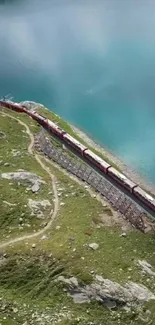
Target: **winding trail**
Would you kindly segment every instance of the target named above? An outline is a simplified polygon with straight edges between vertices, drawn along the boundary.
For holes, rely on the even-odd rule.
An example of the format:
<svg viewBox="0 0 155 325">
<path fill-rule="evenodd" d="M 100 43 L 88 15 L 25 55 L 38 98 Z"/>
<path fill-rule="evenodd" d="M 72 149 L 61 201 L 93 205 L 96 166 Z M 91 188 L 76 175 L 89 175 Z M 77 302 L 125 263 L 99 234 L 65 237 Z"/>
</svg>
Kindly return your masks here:
<svg viewBox="0 0 155 325">
<path fill-rule="evenodd" d="M 52 208 L 50 213 L 51 217 L 50 220 L 46 226 L 42 229 L 35 233 L 30 234 L 19 237 L 13 239 L 0 244 L 0 249 L 24 240 L 31 239 L 39 236 L 46 232 L 47 230 L 51 228 L 51 226 L 57 215 L 57 214 L 59 207 L 59 200 L 57 192 L 56 183 L 55 185 L 56 178 L 50 171 L 50 170 L 41 160 L 38 154 L 33 154 L 33 149 L 34 141 L 34 137 L 29 128 L 26 124 L 17 118 L 14 117 L 8 114 L 3 112 L 2 114 L 3 116 L 7 116 L 12 119 L 16 120 L 20 124 L 25 127 L 26 131 L 30 138 L 30 143 L 28 147 L 28 152 L 32 155 L 34 155 L 35 158 L 42 168 L 43 169 L 47 172 L 52 182 L 52 186 L 54 195 L 54 209 Z"/>
</svg>

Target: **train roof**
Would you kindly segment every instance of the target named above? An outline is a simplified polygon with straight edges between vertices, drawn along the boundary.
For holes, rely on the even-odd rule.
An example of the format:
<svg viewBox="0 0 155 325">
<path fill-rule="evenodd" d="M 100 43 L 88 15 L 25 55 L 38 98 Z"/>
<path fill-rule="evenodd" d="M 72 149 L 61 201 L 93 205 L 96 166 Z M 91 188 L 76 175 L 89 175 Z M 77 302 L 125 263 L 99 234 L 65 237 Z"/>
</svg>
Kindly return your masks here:
<svg viewBox="0 0 155 325">
<path fill-rule="evenodd" d="M 104 165 L 106 164 L 107 166 L 111 166 L 109 164 L 100 157 L 93 152 L 89 149 L 87 149 L 86 153 L 90 155 L 92 157 L 99 162 Z"/>
<path fill-rule="evenodd" d="M 50 125 L 55 128 L 57 128 L 57 126 L 54 122 L 49 119 L 47 119 L 48 125 Z"/>
<path fill-rule="evenodd" d="M 155 198 L 154 198 L 149 194 L 144 191 L 141 187 L 137 186 L 134 190 L 135 191 L 142 195 L 142 196 L 147 197 L 145 198 L 151 201 L 155 201 Z"/>
<path fill-rule="evenodd" d="M 111 172 L 113 173 L 120 178 L 124 180 L 128 179 L 127 178 L 126 176 L 117 170 L 113 167 L 111 167 L 110 166 L 109 171 L 113 171 Z"/>
<path fill-rule="evenodd" d="M 69 134 L 67 132 L 64 137 L 67 138 L 74 143 L 79 146 L 83 148 L 84 149 L 86 149 L 86 146 L 81 143 Z"/>
<path fill-rule="evenodd" d="M 113 167 L 111 167 L 110 166 L 109 171 L 112 171 L 113 175 L 114 174 L 125 182 L 131 185 L 132 187 L 138 185 L 136 183 L 129 178 L 125 176 L 125 175 L 118 171 Z"/>
</svg>

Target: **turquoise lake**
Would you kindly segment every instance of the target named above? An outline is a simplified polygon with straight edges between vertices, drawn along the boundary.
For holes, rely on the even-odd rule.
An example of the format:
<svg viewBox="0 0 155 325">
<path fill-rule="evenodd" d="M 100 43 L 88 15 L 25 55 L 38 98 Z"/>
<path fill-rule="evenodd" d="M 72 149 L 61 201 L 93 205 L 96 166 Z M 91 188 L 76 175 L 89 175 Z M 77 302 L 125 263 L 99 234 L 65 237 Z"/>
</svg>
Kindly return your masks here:
<svg viewBox="0 0 155 325">
<path fill-rule="evenodd" d="M 78 126 L 96 140 L 136 169 L 148 179 L 155 183 L 155 1 L 131 0 L 97 0 L 93 1 L 89 0 L 34 0 L 28 1 L 10 0 L 0 0 L 0 96 L 10 94 L 14 97 L 14 101 L 29 100 L 40 102 L 64 118 Z"/>
</svg>

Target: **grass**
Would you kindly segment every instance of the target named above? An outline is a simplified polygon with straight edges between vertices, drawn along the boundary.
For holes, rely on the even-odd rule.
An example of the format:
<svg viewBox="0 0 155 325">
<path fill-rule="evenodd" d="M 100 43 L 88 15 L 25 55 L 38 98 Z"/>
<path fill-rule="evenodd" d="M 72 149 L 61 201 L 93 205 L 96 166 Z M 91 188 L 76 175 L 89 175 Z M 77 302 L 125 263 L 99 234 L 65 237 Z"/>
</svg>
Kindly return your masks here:
<svg viewBox="0 0 155 325">
<path fill-rule="evenodd" d="M 63 285 L 54 281 L 58 275 L 75 276 L 84 284 L 90 284 L 93 279 L 92 271 L 96 274 L 123 284 L 130 280 L 145 285 L 155 293 L 154 278 L 143 276 L 137 264 L 137 259 L 145 259 L 155 267 L 155 238 L 153 234 L 145 235 L 135 230 L 128 230 L 125 238 L 120 236 L 122 228 L 113 222 L 110 227 L 103 224 L 99 229 L 98 224 L 102 224 L 101 218 L 113 218 L 114 211 L 108 205 L 104 206 L 89 194 L 83 186 L 78 184 L 53 165 L 46 163 L 58 180 L 57 185 L 60 203 L 60 209 L 52 228 L 46 232 L 47 239 L 43 240 L 39 237 L 25 242 L 20 242 L 8 247 L 2 252 L 6 254 L 4 261 L 0 256 L 0 323 L 4 325 L 20 325 L 26 323 L 34 325 L 46 324 L 73 325 L 78 324 L 82 325 L 95 324 L 117 325 L 121 324 L 130 325 L 142 325 L 140 316 L 144 311 L 134 310 L 130 313 L 125 313 L 122 309 L 112 312 L 96 302 L 82 305 L 74 304 L 72 299 L 67 295 Z M 48 199 L 52 202 L 51 185 L 47 175 L 33 157 L 27 153 L 29 138 L 24 132 L 24 128 L 15 121 L 0 115 L 0 129 L 6 134 L 6 138 L 0 140 L 0 159 L 2 163 L 0 167 L 0 172 L 16 171 L 19 167 L 40 175 L 47 182 L 42 187 L 37 199 Z M 25 191 L 26 187 L 17 184 L 6 180 L 0 180 L 0 236 L 2 242 L 9 234 L 9 239 L 25 233 L 40 229 L 40 221 L 33 220 L 26 205 L 29 198 L 36 198 L 35 194 Z M 155 321 L 155 308 L 153 303 L 147 303 L 143 308 L 150 310 L 152 321 Z M 19 217 L 24 213 L 24 224 L 29 223 L 31 228 L 23 227 L 23 230 L 19 230 Z M 100 247 L 95 251 L 91 250 L 88 245 L 93 242 L 98 243 Z M 12 149 L 22 152 L 21 156 L 13 157 Z M 45 221 L 50 217 L 48 208 L 45 212 Z M 22 120 L 27 124 L 29 120 L 26 116 L 22 116 Z M 30 127 L 36 133 L 36 127 L 32 121 Z M 11 207 L 5 204 L 4 200 L 16 205 Z M 4 162 L 9 162 L 9 166 L 4 166 Z M 32 248 L 32 243 L 36 243 L 36 248 Z M 44 162 L 43 155 L 41 158 Z"/>
<path fill-rule="evenodd" d="M 0 140 L 0 157 L 1 163 L 0 168 L 0 172 L 4 173 L 16 171 L 20 169 L 35 173 L 40 176 L 46 181 L 46 185 L 41 185 L 40 190 L 38 194 L 34 194 L 30 191 L 26 190 L 29 184 L 17 184 L 19 183 L 14 181 L 3 179 L 1 179 L 0 184 L 0 200 L 1 204 L 0 221 L 0 235 L 3 237 L 12 237 L 13 233 L 16 237 L 17 233 L 19 234 L 36 230 L 43 222 L 49 219 L 49 213 L 52 206 L 47 208 L 44 215 L 45 219 L 43 220 L 31 216 L 31 212 L 28 206 L 28 199 L 39 200 L 48 199 L 53 206 L 53 196 L 51 193 L 51 184 L 48 177 L 47 173 L 43 171 L 43 170 L 33 156 L 28 154 L 27 149 L 29 142 L 29 137 L 22 131 L 25 131 L 23 127 L 15 121 L 10 119 L 7 117 L 0 117 L 0 129 L 6 134 L 6 138 Z M 18 152 L 21 154 L 18 156 L 14 156 L 13 153 Z M 5 162 L 9 164 L 8 166 L 5 166 Z M 19 221 L 22 217 L 23 222 Z M 23 135 L 21 138 L 21 133 Z"/>
</svg>

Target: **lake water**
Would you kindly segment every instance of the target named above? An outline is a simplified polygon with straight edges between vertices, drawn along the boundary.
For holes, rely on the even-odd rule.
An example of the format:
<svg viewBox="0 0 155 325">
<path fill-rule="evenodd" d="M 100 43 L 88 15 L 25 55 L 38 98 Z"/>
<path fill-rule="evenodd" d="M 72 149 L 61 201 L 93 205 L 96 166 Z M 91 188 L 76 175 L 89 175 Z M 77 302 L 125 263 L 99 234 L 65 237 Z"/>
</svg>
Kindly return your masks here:
<svg viewBox="0 0 155 325">
<path fill-rule="evenodd" d="M 122 0 L 43 0 L 7 0 L 0 0 L 0 96 L 10 94 L 14 97 L 14 101 L 27 100 L 33 100 L 44 104 L 55 112 L 84 130 L 99 142 L 107 147 L 126 162 L 131 165 L 149 179 L 155 182 L 155 33 L 155 1 L 132 0 L 128 1 Z"/>
</svg>

